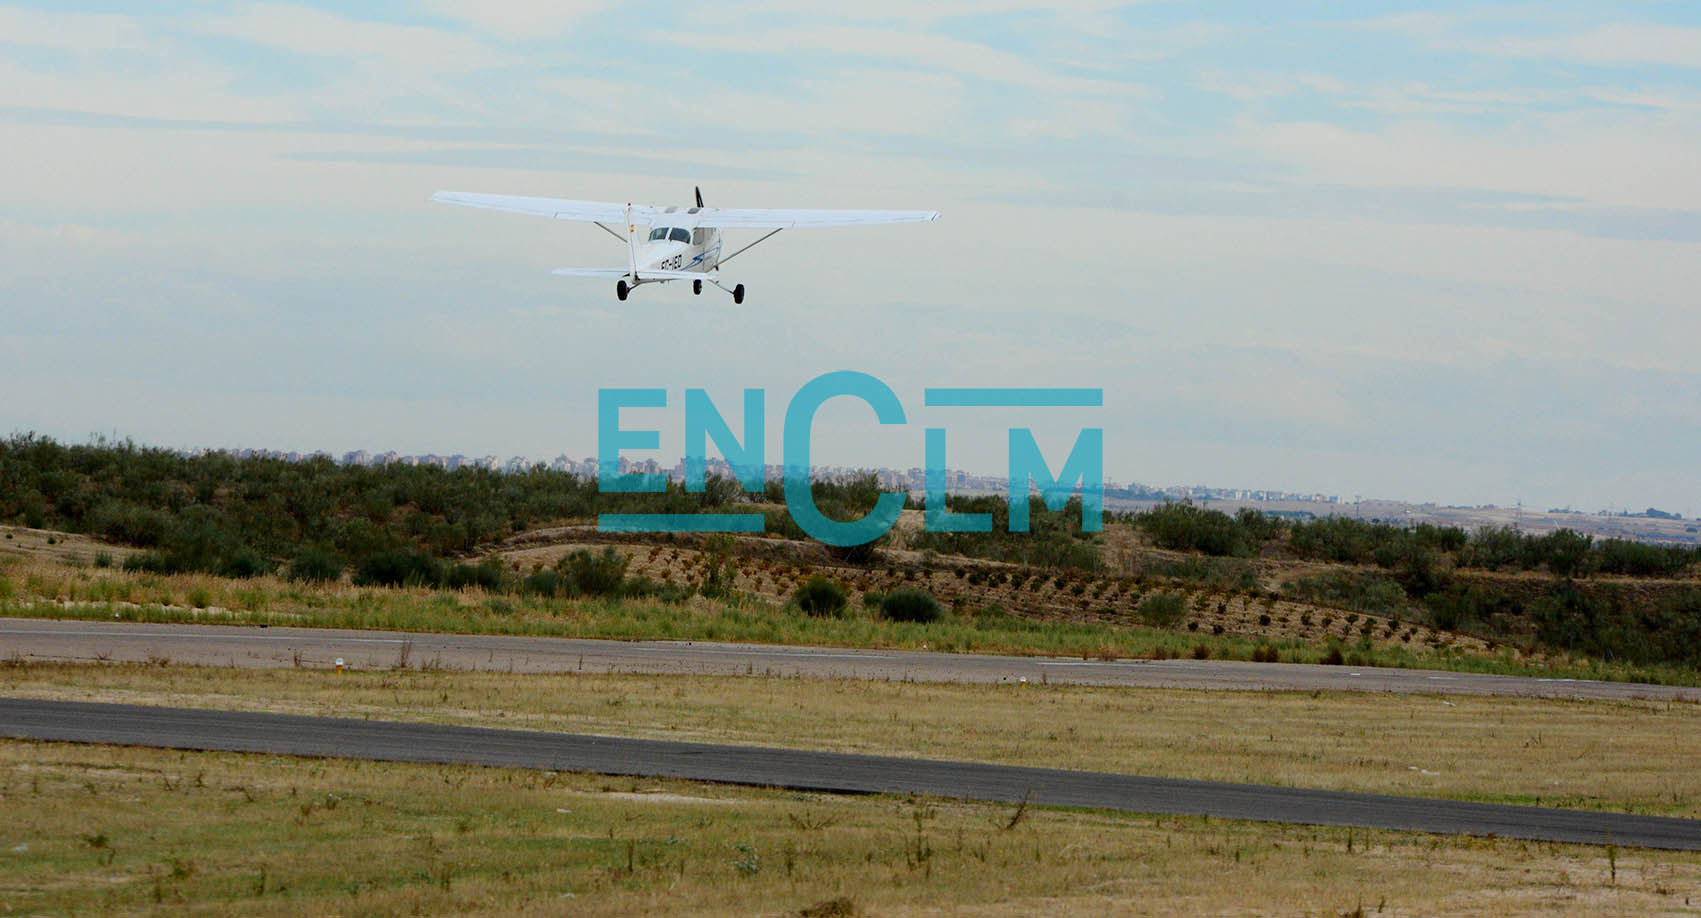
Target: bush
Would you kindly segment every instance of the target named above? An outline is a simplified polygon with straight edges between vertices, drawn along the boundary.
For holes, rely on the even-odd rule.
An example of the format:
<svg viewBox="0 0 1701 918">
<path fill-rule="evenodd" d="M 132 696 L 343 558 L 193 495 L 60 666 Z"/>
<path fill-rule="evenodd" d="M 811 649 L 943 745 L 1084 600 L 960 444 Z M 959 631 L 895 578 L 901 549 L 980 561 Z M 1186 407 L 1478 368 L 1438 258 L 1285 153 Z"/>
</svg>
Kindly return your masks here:
<svg viewBox="0 0 1701 918">
<path fill-rule="evenodd" d="M 221 576 L 240 579 L 246 579 L 271 573 L 275 566 L 253 550 L 244 548 L 238 550 L 219 564 L 216 572 Z"/>
<path fill-rule="evenodd" d="M 1174 560 L 1156 559 L 1146 562 L 1145 571 L 1149 576 L 1174 578 L 1191 581 L 1205 587 L 1224 590 L 1255 590 L 1258 584 L 1256 569 L 1251 562 L 1244 559 L 1212 557 L 1191 555 Z"/>
<path fill-rule="evenodd" d="M 1282 587 L 1283 594 L 1296 599 L 1393 617 L 1407 605 L 1407 596 L 1400 584 L 1390 579 L 1370 574 L 1362 574 L 1346 571 L 1336 571 L 1287 582 Z M 1356 621 L 1356 615 L 1348 618 L 1349 622 Z"/>
<path fill-rule="evenodd" d="M 1529 543 L 1534 559 L 1539 559 L 1556 576 L 1567 578 L 1580 575 L 1587 576 L 1596 561 L 1591 554 L 1593 538 L 1568 529 L 1562 529 L 1534 539 Z"/>
<path fill-rule="evenodd" d="M 623 587 L 629 559 L 612 547 L 605 547 L 599 555 L 585 549 L 579 549 L 563 557 L 556 565 L 556 571 L 571 582 L 574 589 L 588 596 L 604 596 L 618 594 Z"/>
<path fill-rule="evenodd" d="M 97 505 L 89 515 L 88 524 L 89 530 L 111 540 L 145 548 L 159 546 L 166 542 L 172 532 L 173 522 L 171 515 L 165 511 L 122 501 L 108 501 Z"/>
<path fill-rule="evenodd" d="M 997 603 L 991 603 L 974 611 L 974 622 L 977 627 L 1012 627 L 1020 624 L 1020 620 L 1011 614 L 1001 605 Z"/>
<path fill-rule="evenodd" d="M 298 582 L 321 583 L 339 580 L 343 570 L 343 561 L 332 553 L 323 549 L 315 548 L 306 548 L 299 552 L 290 561 L 285 570 L 285 578 Z"/>
<path fill-rule="evenodd" d="M 427 553 L 414 549 L 399 549 L 375 553 L 367 557 L 357 568 L 352 579 L 356 586 L 437 586 L 443 579 L 442 564 Z"/>
<path fill-rule="evenodd" d="M 163 552 L 151 551 L 133 554 L 124 561 L 123 570 L 127 572 L 141 572 L 157 574 L 173 574 L 185 572 L 186 568 L 181 565 L 178 559 Z"/>
<path fill-rule="evenodd" d="M 819 575 L 811 575 L 794 593 L 793 598 L 801 610 L 810 615 L 823 616 L 838 616 L 847 604 L 848 595 L 844 587 L 838 583 Z"/>
<path fill-rule="evenodd" d="M 920 590 L 904 588 L 894 591 L 881 598 L 880 605 L 881 614 L 887 619 L 896 622 L 905 622 L 928 623 L 940 620 L 944 616 L 944 611 L 932 595 Z"/>
<path fill-rule="evenodd" d="M 1255 514 L 1242 520 L 1230 517 L 1220 511 L 1203 509 L 1188 503 L 1167 503 L 1134 516 L 1135 525 L 1149 534 L 1159 547 L 1175 550 L 1196 551 L 1215 556 L 1250 555 L 1256 552 L 1256 536 L 1247 530 L 1247 523 L 1251 523 L 1259 534 L 1263 534 L 1262 515 Z"/>
<path fill-rule="evenodd" d="M 1596 544 L 1599 568 L 1603 572 L 1639 577 L 1671 577 L 1682 571 L 1693 559 L 1692 550 L 1680 547 L 1654 545 L 1621 539 L 1607 539 Z"/>
<path fill-rule="evenodd" d="M 1327 665 L 1343 665 L 1345 662 L 1345 658 L 1339 645 L 1332 644 L 1326 654 L 1321 658 L 1320 663 Z"/>
<path fill-rule="evenodd" d="M 542 570 L 534 573 L 522 579 L 519 586 L 520 592 L 525 595 L 544 597 L 548 598 L 557 596 L 564 592 L 564 581 L 560 574 L 552 570 Z"/>
<path fill-rule="evenodd" d="M 493 591 L 501 590 L 505 578 L 502 569 L 492 561 L 475 565 L 462 563 L 449 566 L 444 575 L 444 585 L 452 589 L 462 589 L 472 587 Z"/>
<path fill-rule="evenodd" d="M 1188 609 L 1186 601 L 1179 595 L 1167 592 L 1158 592 L 1147 597 L 1140 603 L 1136 614 L 1147 625 L 1157 628 L 1169 628 L 1175 626 L 1186 616 Z"/>
<path fill-rule="evenodd" d="M 1253 649 L 1252 656 L 1253 662 L 1268 663 L 1275 663 L 1280 662 L 1280 658 L 1279 651 L 1274 646 L 1266 645 L 1261 645 Z"/>
</svg>

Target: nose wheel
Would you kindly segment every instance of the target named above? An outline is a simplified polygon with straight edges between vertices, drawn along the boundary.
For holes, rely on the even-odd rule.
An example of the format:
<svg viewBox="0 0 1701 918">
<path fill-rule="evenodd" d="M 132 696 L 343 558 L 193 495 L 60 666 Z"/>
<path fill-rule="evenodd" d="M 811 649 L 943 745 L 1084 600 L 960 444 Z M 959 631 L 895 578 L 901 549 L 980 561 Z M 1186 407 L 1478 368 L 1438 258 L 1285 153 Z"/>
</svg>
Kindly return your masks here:
<svg viewBox="0 0 1701 918">
<path fill-rule="evenodd" d="M 616 291 L 618 300 L 623 302 L 627 300 L 631 288 L 630 288 L 625 280 L 617 280 Z"/>
<path fill-rule="evenodd" d="M 700 295 L 702 291 L 702 280 L 693 280 L 693 295 Z"/>
</svg>

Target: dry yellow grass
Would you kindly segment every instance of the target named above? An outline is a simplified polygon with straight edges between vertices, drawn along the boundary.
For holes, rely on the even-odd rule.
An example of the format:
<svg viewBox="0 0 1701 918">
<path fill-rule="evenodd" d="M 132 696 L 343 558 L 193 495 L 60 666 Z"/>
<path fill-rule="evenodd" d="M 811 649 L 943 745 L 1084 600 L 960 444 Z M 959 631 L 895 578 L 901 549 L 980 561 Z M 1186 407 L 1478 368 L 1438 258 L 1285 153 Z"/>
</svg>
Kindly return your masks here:
<svg viewBox="0 0 1701 918">
<path fill-rule="evenodd" d="M 0 526 L 0 559 L 17 560 L 28 559 L 66 565 L 93 565 L 99 555 L 107 555 L 115 564 L 120 564 L 138 550 L 105 542 L 86 535 L 16 526 Z"/>
<path fill-rule="evenodd" d="M 1640 915 L 1682 912 L 1701 892 L 1701 855 L 1397 833 L 1031 809 L 890 798 L 833 798 L 782 792 L 508 770 L 317 760 L 0 741 L 0 910 L 10 913 L 392 914 L 789 914 L 838 900 L 862 914 L 1295 915 Z"/>
<path fill-rule="evenodd" d="M 1211 692 L 1032 685 L 1028 687 L 613 674 L 539 675 L 398 670 L 345 673 L 131 665 L 28 664 L 0 667 L 0 691 L 7 695 L 413 720 L 955 759 L 1410 795 L 1607 809 L 1692 817 L 1701 816 L 1701 705 L 1678 702 L 1590 702 L 1537 699 L 1332 693 Z"/>
</svg>

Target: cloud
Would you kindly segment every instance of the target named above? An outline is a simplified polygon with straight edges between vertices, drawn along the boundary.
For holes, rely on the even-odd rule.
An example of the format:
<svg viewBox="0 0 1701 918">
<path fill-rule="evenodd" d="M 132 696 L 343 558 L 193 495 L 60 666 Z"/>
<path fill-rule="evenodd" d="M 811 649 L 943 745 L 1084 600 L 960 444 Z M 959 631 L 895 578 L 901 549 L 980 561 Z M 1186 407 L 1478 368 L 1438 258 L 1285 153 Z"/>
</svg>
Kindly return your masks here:
<svg viewBox="0 0 1701 918">
<path fill-rule="evenodd" d="M 1621 67 L 1656 65 L 1701 70 L 1701 28 L 1661 23 L 1625 21 L 1609 22 L 1582 30 L 1560 31 L 1567 18 L 1536 7 L 1490 7 L 1468 12 L 1411 12 L 1351 23 L 1352 27 L 1396 33 L 1416 39 L 1433 48 L 1478 54 Z M 1481 28 L 1471 29 L 1486 24 L 1498 27 L 1499 34 L 1484 38 Z M 1547 34 L 1528 34 L 1533 29 Z"/>
<path fill-rule="evenodd" d="M 356 61 L 375 70 L 399 65 L 413 71 L 441 74 L 465 73 L 502 64 L 504 55 L 487 43 L 428 26 L 359 20 L 302 6 L 277 3 L 249 3 L 236 6 L 229 11 L 199 15 L 186 22 L 191 29 L 206 35 L 220 36 L 275 49 L 308 58 L 340 58 Z"/>
<path fill-rule="evenodd" d="M 115 14 L 73 13 L 0 6 L 0 45 L 10 45 L 82 54 L 145 50 L 158 50 L 160 43 L 143 21 L 131 16 Z"/>
<path fill-rule="evenodd" d="M 1146 94 L 1145 88 L 1130 81 L 1068 75 L 1025 56 L 1003 51 L 980 43 L 928 33 L 850 26 L 815 28 L 772 28 L 734 35 L 667 32 L 652 36 L 656 40 L 687 47 L 767 55 L 792 55 L 812 51 L 880 60 L 896 60 L 919 69 L 942 71 L 979 80 L 1010 85 L 1045 94 L 1077 94 L 1135 99 Z"/>
<path fill-rule="evenodd" d="M 1371 186 L 1469 188 L 1564 197 L 1603 206 L 1701 210 L 1701 175 L 1693 167 L 1694 151 L 1701 140 L 1701 128 L 1626 114 L 1562 113 L 1473 130 L 1433 120 L 1397 122 L 1383 129 L 1357 129 L 1320 121 L 1243 124 L 1249 144 L 1289 163 L 1297 174 L 1321 182 Z"/>
<path fill-rule="evenodd" d="M 1641 23 L 1613 23 L 1582 32 L 1536 37 L 1508 36 L 1491 41 L 1474 41 L 1460 44 L 1464 48 L 1485 54 L 1528 58 L 1551 59 L 1608 66 L 1634 66 L 1657 65 L 1689 69 L 1701 69 L 1701 28 Z"/>
<path fill-rule="evenodd" d="M 516 40 L 532 40 L 552 37 L 609 7 L 610 3 L 599 0 L 507 0 L 503 2 L 486 2 L 482 0 L 425 0 L 421 7 L 431 13 L 473 26 L 485 32 Z"/>
</svg>

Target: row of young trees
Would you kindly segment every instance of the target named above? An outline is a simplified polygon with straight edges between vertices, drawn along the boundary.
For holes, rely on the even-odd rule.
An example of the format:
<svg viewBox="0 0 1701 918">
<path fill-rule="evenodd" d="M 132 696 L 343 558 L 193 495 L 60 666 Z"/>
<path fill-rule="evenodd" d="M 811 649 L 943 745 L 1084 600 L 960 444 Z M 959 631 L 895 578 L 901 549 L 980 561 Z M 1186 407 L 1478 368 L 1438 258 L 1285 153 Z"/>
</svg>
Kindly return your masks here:
<svg viewBox="0 0 1701 918">
<path fill-rule="evenodd" d="M 1540 535 L 1493 527 L 1470 534 L 1460 528 L 1422 524 L 1410 527 L 1340 518 L 1292 522 L 1242 508 L 1235 516 L 1187 504 L 1167 504 L 1129 517 L 1161 547 L 1218 556 L 1253 557 L 1274 546 L 1291 557 L 1355 565 L 1286 583 L 1282 591 L 1291 598 L 1385 615 L 1425 614 L 1432 626 L 1499 639 L 1533 639 L 1549 647 L 1624 662 L 1701 665 L 1701 589 L 1669 585 L 1647 596 L 1614 582 L 1585 582 L 1592 573 L 1610 573 L 1642 578 L 1678 576 L 1701 560 L 1698 549 L 1613 539 L 1599 540 L 1567 529 Z M 1553 575 L 1550 581 L 1510 582 L 1455 576 L 1461 569 L 1537 571 Z"/>
<path fill-rule="evenodd" d="M 1159 547 L 1221 556 L 1252 557 L 1276 543 L 1298 558 L 1417 571 L 1438 564 L 1444 557 L 1454 567 L 1494 570 L 1543 570 L 1560 577 L 1586 577 L 1597 572 L 1638 577 L 1671 577 L 1701 560 L 1701 548 L 1651 544 L 1616 538 L 1598 540 L 1567 528 L 1540 535 L 1503 527 L 1488 527 L 1471 534 L 1458 527 L 1423 524 L 1405 526 L 1339 517 L 1294 522 L 1244 507 L 1234 515 L 1185 503 L 1169 503 L 1130 516 L 1131 523 L 1150 535 Z"/>
</svg>

